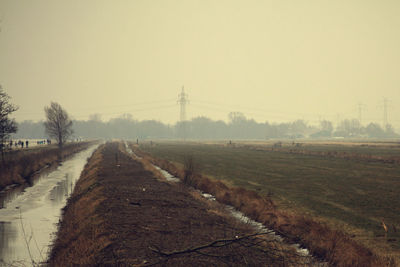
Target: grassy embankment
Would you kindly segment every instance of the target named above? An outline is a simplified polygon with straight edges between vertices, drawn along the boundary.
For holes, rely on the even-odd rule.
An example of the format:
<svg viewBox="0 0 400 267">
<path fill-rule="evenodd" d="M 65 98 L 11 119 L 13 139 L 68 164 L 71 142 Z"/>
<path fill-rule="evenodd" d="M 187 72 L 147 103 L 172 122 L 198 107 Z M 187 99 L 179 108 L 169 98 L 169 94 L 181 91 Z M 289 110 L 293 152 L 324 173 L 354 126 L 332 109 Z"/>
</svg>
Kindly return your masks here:
<svg viewBox="0 0 400 267">
<path fill-rule="evenodd" d="M 93 154 L 86 165 L 77 183 L 65 209 L 64 208 L 63 220 L 61 225 L 62 231 L 59 231 L 54 246 L 58 248 L 57 250 L 53 249 L 50 258 L 50 266 L 72 266 L 74 262 L 78 265 L 88 265 L 95 263 L 95 255 L 92 251 L 98 251 L 104 248 L 110 244 L 110 236 L 105 235 L 105 222 L 103 218 L 99 217 L 96 211 L 103 202 L 105 197 L 100 193 L 104 188 L 97 183 L 97 179 L 102 159 L 102 151 L 105 145 L 101 145 Z M 61 251 L 60 247 L 66 249 Z"/>
<path fill-rule="evenodd" d="M 273 228 L 296 238 L 301 238 L 301 242 L 312 250 L 314 254 L 327 258 L 332 263 L 345 263 L 344 258 L 348 258 L 348 266 L 354 259 L 354 255 L 362 251 L 360 260 L 372 251 L 381 258 L 399 258 L 399 233 L 395 230 L 400 227 L 400 200 L 398 196 L 400 189 L 399 179 L 400 168 L 399 164 L 385 163 L 385 161 L 363 160 L 361 156 L 353 159 L 347 155 L 355 148 L 338 146 L 338 150 L 345 150 L 347 157 L 334 157 L 330 155 L 306 153 L 307 147 L 302 146 L 302 152 L 276 151 L 254 147 L 239 147 L 214 145 L 163 143 L 151 147 L 144 145 L 140 147 L 154 156 L 175 162 L 181 169 L 185 157 L 189 154 L 193 155 L 202 173 L 210 177 L 227 181 L 232 185 L 249 189 L 261 196 L 271 196 L 275 203 L 278 203 L 278 210 L 268 215 L 262 208 L 255 207 L 248 211 L 252 217 L 265 222 Z M 369 152 L 374 154 L 374 149 L 379 149 L 383 155 L 393 155 L 390 147 L 373 147 Z M 381 224 L 382 218 L 389 227 L 389 231 L 386 237 Z M 316 146 L 309 148 L 310 152 L 323 149 Z M 231 203 L 241 209 L 246 203 Z M 338 238 L 341 234 L 330 229 L 344 231 L 346 235 Z M 357 249 L 354 240 L 363 245 Z M 385 260 L 375 258 L 382 266 Z M 369 147 L 360 147 L 360 151 L 364 151 Z M 361 249 L 364 245 L 370 249 Z M 223 200 L 227 196 L 219 196 Z M 333 147 L 329 147 L 333 153 Z M 257 209 L 256 214 L 251 215 Z"/>
<path fill-rule="evenodd" d="M 61 155 L 57 146 L 55 145 L 44 147 L 13 151 L 6 153 L 5 163 L 0 162 L 0 191 L 4 189 L 6 186 L 14 184 L 24 184 L 37 172 L 43 168 L 58 162 L 60 157 L 63 158 L 78 152 L 88 147 L 92 142 L 83 142 L 79 143 L 69 143 L 64 146 Z"/>
</svg>

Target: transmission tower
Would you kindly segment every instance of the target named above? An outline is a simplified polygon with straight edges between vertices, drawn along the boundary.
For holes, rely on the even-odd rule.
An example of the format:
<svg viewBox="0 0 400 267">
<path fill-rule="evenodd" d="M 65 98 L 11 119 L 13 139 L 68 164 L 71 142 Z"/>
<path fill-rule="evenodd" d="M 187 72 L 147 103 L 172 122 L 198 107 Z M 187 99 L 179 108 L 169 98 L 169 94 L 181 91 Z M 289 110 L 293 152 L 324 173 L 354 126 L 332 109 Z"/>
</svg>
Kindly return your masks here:
<svg viewBox="0 0 400 267">
<path fill-rule="evenodd" d="M 189 102 L 187 94 L 184 91 L 184 86 L 182 86 L 182 90 L 181 92 L 178 96 L 178 101 L 177 101 L 180 105 L 180 121 L 182 122 L 186 121 L 186 104 L 190 103 Z"/>
<path fill-rule="evenodd" d="M 387 112 L 388 106 L 388 102 L 387 98 L 384 98 L 383 101 L 383 111 L 384 109 L 383 118 L 383 124 L 384 124 L 383 126 L 385 129 L 388 124 L 388 117 Z"/>
<path fill-rule="evenodd" d="M 365 107 L 365 106 L 364 104 L 360 102 L 359 104 L 358 102 L 358 119 L 361 126 L 362 123 L 362 112 Z"/>
</svg>

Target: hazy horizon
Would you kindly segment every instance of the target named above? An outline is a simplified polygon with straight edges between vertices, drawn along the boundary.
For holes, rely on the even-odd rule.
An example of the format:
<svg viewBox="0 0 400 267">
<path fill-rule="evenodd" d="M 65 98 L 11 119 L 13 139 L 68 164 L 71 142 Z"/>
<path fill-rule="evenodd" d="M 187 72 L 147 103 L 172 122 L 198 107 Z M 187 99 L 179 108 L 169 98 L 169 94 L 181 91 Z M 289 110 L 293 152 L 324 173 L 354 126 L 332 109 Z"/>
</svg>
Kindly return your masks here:
<svg viewBox="0 0 400 267">
<path fill-rule="evenodd" d="M 0 83 L 13 102 L 21 108 L 12 115 L 18 120 L 44 120 L 44 107 L 55 101 L 62 105 L 75 120 L 87 120 L 91 114 L 100 114 L 103 121 L 127 113 L 139 120 L 152 119 L 172 124 L 179 120 L 178 96 L 183 85 L 190 101 L 187 107 L 187 119 L 200 116 L 227 121 L 229 112 L 238 111 L 259 122 L 282 122 L 302 119 L 314 125 L 320 120 L 329 120 L 335 123 L 339 120 L 359 118 L 359 104 L 361 104 L 362 125 L 372 122 L 383 123 L 383 98 L 387 99 L 388 122 L 398 130 L 400 126 L 400 30 L 400 2 L 395 0 L 375 1 L 352 0 L 348 1 L 234 1 L 106 1 L 27 1 L 0 0 Z"/>
</svg>

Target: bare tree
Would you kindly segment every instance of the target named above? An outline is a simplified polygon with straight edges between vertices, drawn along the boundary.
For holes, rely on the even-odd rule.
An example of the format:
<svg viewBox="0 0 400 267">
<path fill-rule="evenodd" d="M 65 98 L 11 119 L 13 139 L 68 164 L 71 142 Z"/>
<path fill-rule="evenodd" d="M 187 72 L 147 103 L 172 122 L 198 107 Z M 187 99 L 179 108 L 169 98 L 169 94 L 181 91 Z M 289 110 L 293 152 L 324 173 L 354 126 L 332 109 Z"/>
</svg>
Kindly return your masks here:
<svg viewBox="0 0 400 267">
<path fill-rule="evenodd" d="M 9 116 L 10 114 L 18 109 L 18 107 L 14 105 L 9 102 L 10 97 L 6 94 L 0 84 L 0 147 L 2 158 L 3 163 L 4 161 L 4 147 L 7 140 L 10 136 L 11 133 L 15 133 L 17 130 L 17 125 L 14 119 L 10 119 Z"/>
<path fill-rule="evenodd" d="M 58 147 L 62 148 L 65 142 L 73 133 L 72 126 L 72 122 L 69 117 L 67 112 L 56 102 L 51 102 L 50 107 L 45 107 L 46 121 L 44 124 L 46 132 L 50 137 L 55 138 L 58 143 Z"/>
</svg>

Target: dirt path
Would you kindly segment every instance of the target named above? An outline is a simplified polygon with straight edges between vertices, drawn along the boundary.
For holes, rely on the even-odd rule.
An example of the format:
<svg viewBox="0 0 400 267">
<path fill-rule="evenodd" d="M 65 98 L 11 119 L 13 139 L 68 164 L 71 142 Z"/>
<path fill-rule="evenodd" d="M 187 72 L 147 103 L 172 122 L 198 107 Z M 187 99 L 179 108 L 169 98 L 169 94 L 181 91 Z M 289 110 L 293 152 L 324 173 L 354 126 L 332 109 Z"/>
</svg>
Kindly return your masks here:
<svg viewBox="0 0 400 267">
<path fill-rule="evenodd" d="M 153 173 L 145 170 L 141 163 L 124 153 L 122 143 L 107 143 L 94 154 L 85 169 L 66 208 L 55 245 L 50 258 L 50 266 L 65 266 L 77 264 L 98 265 L 141 266 L 145 265 L 176 266 L 227 266 L 242 265 L 263 266 L 268 265 L 281 266 L 292 265 L 290 259 L 282 256 L 281 247 L 260 237 L 247 237 L 255 232 L 250 226 L 240 223 L 235 219 L 228 216 L 224 209 L 214 202 L 205 200 L 185 186 L 161 181 L 154 177 Z M 202 245 L 206 248 L 199 249 Z"/>
</svg>

